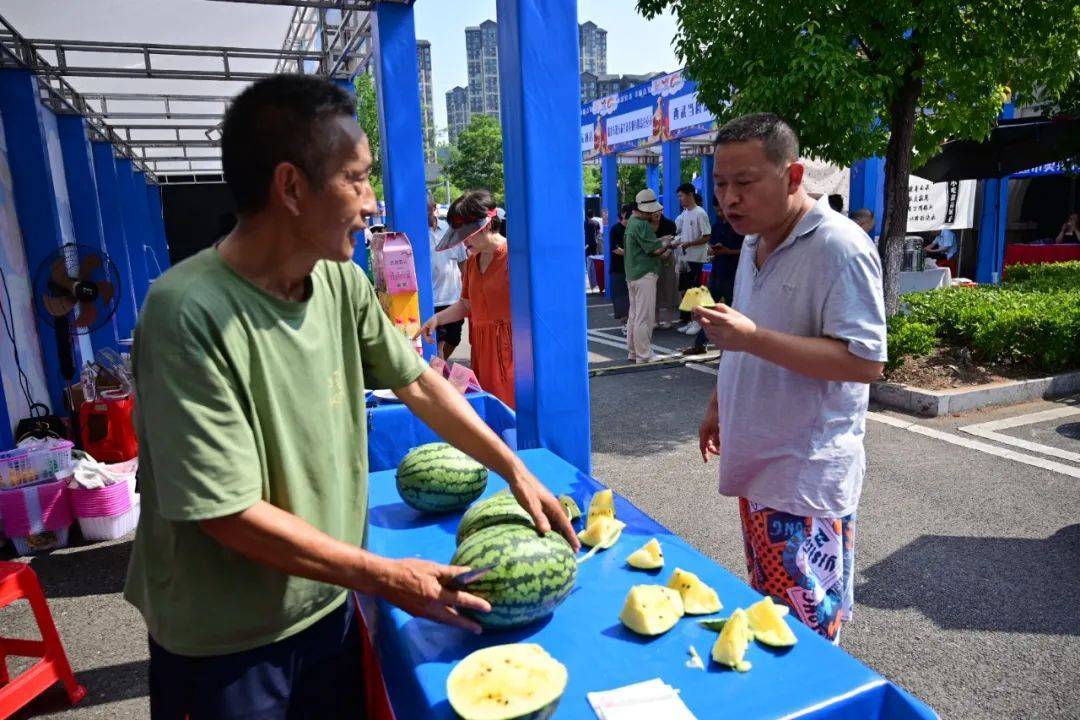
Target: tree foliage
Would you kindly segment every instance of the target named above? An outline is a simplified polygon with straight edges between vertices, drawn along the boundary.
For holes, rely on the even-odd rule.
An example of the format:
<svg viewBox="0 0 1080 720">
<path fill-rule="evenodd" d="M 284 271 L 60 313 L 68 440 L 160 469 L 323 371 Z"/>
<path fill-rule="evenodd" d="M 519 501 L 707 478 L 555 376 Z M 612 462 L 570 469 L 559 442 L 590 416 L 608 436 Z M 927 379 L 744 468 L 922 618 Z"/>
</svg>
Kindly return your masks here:
<svg viewBox="0 0 1080 720">
<path fill-rule="evenodd" d="M 451 153 L 451 157 L 444 170 L 453 185 L 464 190 L 485 189 L 491 192 L 498 204 L 504 204 L 504 192 L 503 150 L 500 123 L 496 118 L 480 115 L 473 117 L 469 125 L 459 136 Z"/>
<path fill-rule="evenodd" d="M 583 168 L 583 191 L 584 195 L 599 195 L 602 191 L 602 175 L 601 168 L 597 165 L 585 165 Z"/>
<path fill-rule="evenodd" d="M 959 4 L 948 0 L 853 0 L 823 4 L 809 0 L 638 0 L 638 10 L 650 19 L 670 7 L 677 17 L 676 52 L 698 84 L 699 97 L 722 121 L 750 112 L 771 111 L 789 119 L 799 132 L 805 153 L 843 166 L 874 155 L 886 157 L 886 208 L 883 234 L 886 259 L 886 303 L 891 313 L 896 310 L 901 240 L 907 229 L 908 182 L 911 168 L 923 165 L 946 139 L 982 139 L 989 133 L 1006 100 L 1030 104 L 1036 97 L 1055 98 L 1075 79 L 1080 55 L 1080 5 L 1060 0 L 976 0 Z"/>
<path fill-rule="evenodd" d="M 373 182 L 377 179 L 381 182 L 381 155 L 377 97 L 373 77 L 367 73 L 362 73 L 355 78 L 356 109 L 358 122 L 368 138 L 369 144 L 373 159 L 373 165 L 371 173 Z"/>
</svg>

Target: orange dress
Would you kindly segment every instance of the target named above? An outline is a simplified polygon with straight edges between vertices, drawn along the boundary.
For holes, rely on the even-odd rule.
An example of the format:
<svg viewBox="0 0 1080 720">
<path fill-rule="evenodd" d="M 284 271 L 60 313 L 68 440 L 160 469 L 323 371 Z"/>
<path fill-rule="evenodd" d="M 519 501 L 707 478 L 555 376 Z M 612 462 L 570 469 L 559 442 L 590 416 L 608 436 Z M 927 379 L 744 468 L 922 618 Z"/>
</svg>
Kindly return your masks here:
<svg viewBox="0 0 1080 720">
<path fill-rule="evenodd" d="M 488 267 L 481 273 L 479 253 L 468 258 L 463 279 L 462 298 L 470 302 L 470 336 L 472 369 L 484 390 L 499 398 L 511 408 L 515 406 L 508 253 L 507 247 L 504 242 L 495 252 Z"/>
</svg>

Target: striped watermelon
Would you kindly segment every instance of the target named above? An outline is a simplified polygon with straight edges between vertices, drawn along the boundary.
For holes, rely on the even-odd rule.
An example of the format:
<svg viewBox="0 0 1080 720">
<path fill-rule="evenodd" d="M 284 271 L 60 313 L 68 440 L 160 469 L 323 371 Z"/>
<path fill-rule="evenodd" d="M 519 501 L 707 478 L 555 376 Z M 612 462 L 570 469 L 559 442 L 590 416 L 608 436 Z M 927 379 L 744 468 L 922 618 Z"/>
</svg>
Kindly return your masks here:
<svg viewBox="0 0 1080 720">
<path fill-rule="evenodd" d="M 459 545 L 472 534 L 482 529 L 496 525 L 511 524 L 534 526 L 531 516 L 522 508 L 513 495 L 506 493 L 502 493 L 477 503 L 470 507 L 464 514 L 458 526 L 455 542 Z"/>
<path fill-rule="evenodd" d="M 419 511 L 437 513 L 456 511 L 467 506 L 484 492 L 487 483 L 488 471 L 482 465 L 449 444 L 440 442 L 422 445 L 411 450 L 399 464 L 396 478 L 397 490 L 405 503 Z"/>
<path fill-rule="evenodd" d="M 541 536 L 532 528 L 513 524 L 491 526 L 471 534 L 459 547 L 450 564 L 475 568 L 495 564 L 495 568 L 486 575 L 468 585 L 467 591 L 488 600 L 492 607 L 491 613 L 467 613 L 486 629 L 507 629 L 523 626 L 546 617 L 570 594 L 576 578 L 577 568 L 574 553 L 564 538 L 553 531 Z"/>
</svg>

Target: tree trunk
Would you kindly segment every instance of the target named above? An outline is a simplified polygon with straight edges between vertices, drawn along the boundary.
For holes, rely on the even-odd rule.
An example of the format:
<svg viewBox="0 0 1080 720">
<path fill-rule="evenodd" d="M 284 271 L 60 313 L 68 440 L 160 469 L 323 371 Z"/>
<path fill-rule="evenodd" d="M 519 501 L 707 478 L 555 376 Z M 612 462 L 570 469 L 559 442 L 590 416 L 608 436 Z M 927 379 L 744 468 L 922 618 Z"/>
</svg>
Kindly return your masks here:
<svg viewBox="0 0 1080 720">
<path fill-rule="evenodd" d="M 890 136 L 885 161 L 884 211 L 881 241 L 882 256 L 884 269 L 884 297 L 887 316 L 892 317 L 899 310 L 899 284 L 903 255 L 903 243 L 906 232 L 909 203 L 909 177 L 911 169 L 914 135 L 915 115 L 923 81 L 914 75 L 922 64 L 921 58 L 916 57 L 915 62 L 907 70 L 901 87 L 890 105 Z"/>
</svg>

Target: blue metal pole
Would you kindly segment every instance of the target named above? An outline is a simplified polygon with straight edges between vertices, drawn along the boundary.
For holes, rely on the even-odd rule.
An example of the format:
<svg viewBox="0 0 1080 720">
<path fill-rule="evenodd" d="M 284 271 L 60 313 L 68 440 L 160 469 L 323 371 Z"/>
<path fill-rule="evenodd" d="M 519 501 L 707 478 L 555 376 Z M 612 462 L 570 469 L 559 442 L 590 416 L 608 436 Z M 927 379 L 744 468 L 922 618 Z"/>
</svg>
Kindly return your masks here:
<svg viewBox="0 0 1080 720">
<path fill-rule="evenodd" d="M 411 242 L 417 277 L 421 319 L 433 315 L 430 246 L 429 240 L 421 107 L 417 88 L 418 72 L 413 3 L 376 3 L 375 22 L 372 34 L 375 50 L 384 192 L 388 211 L 388 224 L 393 230 L 406 233 Z M 428 358 L 435 354 L 436 347 L 424 343 L 424 355 Z"/>
<path fill-rule="evenodd" d="M 145 207 L 145 194 L 138 191 L 133 164 L 129 158 L 116 158 L 115 163 L 119 192 L 119 202 L 124 219 L 125 239 L 131 277 L 129 289 L 136 316 L 148 289 L 149 282 L 146 271 L 145 252 L 143 246 L 148 233 L 145 224 L 145 213 L 141 211 L 140 206 Z"/>
<path fill-rule="evenodd" d="M 858 161 L 851 166 L 849 177 L 849 210 L 854 211 L 860 209 L 868 209 L 874 214 L 875 222 L 872 236 L 880 236 L 882 225 L 884 209 L 884 159 L 880 157 L 873 157 Z"/>
<path fill-rule="evenodd" d="M 107 255 L 93 157 L 84 119 L 76 115 L 65 115 L 57 118 L 66 177 L 69 191 L 71 215 L 77 242 L 92 248 L 100 249 Z M 118 347 L 118 338 L 115 316 L 91 333 L 92 348 Z"/>
<path fill-rule="evenodd" d="M 659 199 L 660 195 L 660 164 L 649 164 L 645 166 L 646 170 L 646 188 L 652 189 Z M 631 197 L 644 188 L 629 188 L 629 192 Z"/>
<path fill-rule="evenodd" d="M 1005 177 L 984 180 L 983 194 L 979 225 L 976 272 L 976 282 L 998 284 L 1002 277 L 1004 261 L 1009 179 Z M 1015 108 L 1012 103 L 1005 103 L 999 118 L 1008 120 L 1014 116 Z"/>
<path fill-rule="evenodd" d="M 681 212 L 677 196 L 677 189 L 680 184 L 681 170 L 681 143 L 677 140 L 670 140 L 662 143 L 662 174 L 663 178 L 662 191 L 662 201 L 664 215 L 673 219 Z"/>
<path fill-rule="evenodd" d="M 113 148 L 109 142 L 93 141 L 91 147 L 93 156 L 98 204 L 100 209 L 106 251 L 119 273 L 121 287 L 117 289 L 119 295 L 115 319 L 115 329 L 119 339 L 129 338 L 134 327 L 137 313 L 132 290 L 133 281 L 128 253 L 123 213 L 121 209 L 121 192 Z"/>
<path fill-rule="evenodd" d="M 604 247 L 605 265 L 604 269 L 605 279 L 605 295 L 610 298 L 612 294 L 611 272 L 612 260 L 612 250 L 610 237 L 611 229 L 618 220 L 619 205 L 618 186 L 618 173 L 617 156 L 612 154 L 603 156 L 601 160 L 601 170 L 602 178 L 601 185 L 602 205 L 608 216 L 608 221 L 605 227 L 605 238 Z"/>
<path fill-rule="evenodd" d="M 55 115 L 40 103 L 38 81 L 31 72 L 23 70 L 1 70 L 0 75 L 0 114 L 3 118 L 15 204 L 25 251 L 29 279 L 32 284 L 39 269 L 52 253 L 65 242 L 65 233 L 71 233 L 70 218 L 61 216 L 68 208 L 61 208 L 58 188 L 63 188 L 63 163 L 61 157 L 51 158 L 49 146 L 60 147 Z M 65 384 L 54 329 L 38 312 L 37 329 L 46 384 L 52 409 L 59 414 L 63 413 Z M 32 356 L 28 351 L 23 357 Z"/>
<path fill-rule="evenodd" d="M 704 202 L 704 206 L 710 220 L 710 225 L 716 225 L 718 218 L 714 205 L 715 196 L 713 175 L 715 164 L 714 160 L 714 155 L 710 154 L 701 157 L 701 193 Z"/>
<path fill-rule="evenodd" d="M 578 228 L 585 222 L 580 194 L 582 175 L 579 136 L 580 101 L 578 55 L 577 2 L 565 0 L 497 0 L 499 60 L 505 176 L 510 240 L 511 294 L 519 448 L 546 447 L 587 474 L 590 470 L 590 422 L 585 303 L 580 288 L 582 250 L 579 233 L 555 230 L 551 218 L 561 218 L 560 226 Z"/>
</svg>

